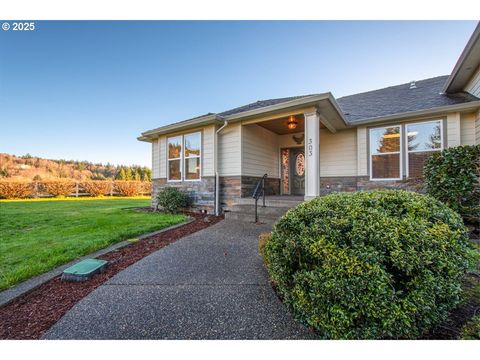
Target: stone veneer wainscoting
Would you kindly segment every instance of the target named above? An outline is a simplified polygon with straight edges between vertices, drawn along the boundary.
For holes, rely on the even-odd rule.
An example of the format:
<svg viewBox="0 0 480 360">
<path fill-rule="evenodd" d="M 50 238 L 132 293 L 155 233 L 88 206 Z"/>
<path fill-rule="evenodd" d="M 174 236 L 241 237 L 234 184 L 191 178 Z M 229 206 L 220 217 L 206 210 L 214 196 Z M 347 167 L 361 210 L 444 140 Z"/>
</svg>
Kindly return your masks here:
<svg viewBox="0 0 480 360">
<path fill-rule="evenodd" d="M 401 189 L 418 192 L 422 191 L 422 179 L 413 179 L 394 181 L 371 181 L 368 176 L 347 176 L 345 177 L 320 177 L 321 191 L 321 195 L 325 195 L 333 192 L 344 192 L 361 191 L 377 189 Z M 215 203 L 215 177 L 204 177 L 199 181 L 167 182 L 165 178 L 155 179 L 152 182 L 152 207 L 157 207 L 156 196 L 160 190 L 167 186 L 176 187 L 183 191 L 187 192 L 193 199 L 193 204 L 192 209 L 195 211 L 205 210 L 209 213 L 214 213 Z M 252 196 L 255 186 L 262 177 L 242 176 L 225 176 L 220 178 L 220 204 L 221 208 L 232 206 L 236 199 L 243 197 L 243 198 Z M 266 195 L 280 195 L 280 179 L 274 178 L 267 178 L 266 183 Z"/>
<path fill-rule="evenodd" d="M 200 211 L 205 209 L 209 213 L 214 213 L 215 195 L 214 197 L 215 182 L 215 177 L 204 177 L 198 181 L 167 182 L 166 178 L 154 179 L 152 181 L 152 207 L 156 207 L 157 205 L 156 197 L 159 191 L 166 187 L 175 187 L 182 191 L 187 192 L 193 201 L 192 209 Z"/>
</svg>

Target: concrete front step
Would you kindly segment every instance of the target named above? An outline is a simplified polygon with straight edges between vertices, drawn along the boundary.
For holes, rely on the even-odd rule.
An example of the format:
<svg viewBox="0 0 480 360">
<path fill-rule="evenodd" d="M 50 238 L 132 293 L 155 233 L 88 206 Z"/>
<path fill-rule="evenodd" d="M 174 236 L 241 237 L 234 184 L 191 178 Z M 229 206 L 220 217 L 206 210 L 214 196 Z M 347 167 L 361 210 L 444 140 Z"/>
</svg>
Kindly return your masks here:
<svg viewBox="0 0 480 360">
<path fill-rule="evenodd" d="M 293 198 L 286 197 L 283 200 L 281 196 L 277 198 L 266 197 L 265 206 L 270 207 L 291 208 L 303 202 L 304 200 L 297 197 L 291 197 Z M 250 198 L 240 198 L 236 200 L 235 205 L 255 205 L 255 199 L 248 197 Z M 259 207 L 263 205 L 262 197 L 258 201 Z"/>
<path fill-rule="evenodd" d="M 248 223 L 254 223 L 255 221 L 255 217 L 254 212 L 250 213 L 234 212 L 225 212 L 225 219 L 230 220 L 240 221 Z M 273 224 L 282 216 L 263 215 L 259 215 L 258 217 L 259 223 Z"/>
<path fill-rule="evenodd" d="M 225 219 L 241 220 L 239 221 L 254 222 L 255 220 L 255 205 L 238 204 L 234 204 L 225 214 Z M 264 207 L 259 204 L 257 209 L 258 213 L 259 222 L 274 223 L 289 210 L 289 209 L 293 207 L 290 203 L 289 206 L 283 206 L 281 207 L 276 204 L 278 206 L 268 206 Z"/>
</svg>

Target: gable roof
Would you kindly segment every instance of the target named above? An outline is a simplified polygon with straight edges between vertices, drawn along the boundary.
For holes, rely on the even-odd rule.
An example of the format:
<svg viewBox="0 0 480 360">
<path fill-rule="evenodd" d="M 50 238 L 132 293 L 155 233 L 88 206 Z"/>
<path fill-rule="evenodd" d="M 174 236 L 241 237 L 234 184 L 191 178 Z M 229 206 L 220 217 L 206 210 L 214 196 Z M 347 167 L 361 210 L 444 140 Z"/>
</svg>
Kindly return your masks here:
<svg viewBox="0 0 480 360">
<path fill-rule="evenodd" d="M 477 70 L 480 66 L 480 22 L 479 22 L 469 40 L 458 60 L 451 74 L 446 81 L 443 88 L 443 92 L 450 93 L 455 93 L 463 90 Z"/>
<path fill-rule="evenodd" d="M 449 76 L 447 75 L 416 81 L 415 88 L 410 88 L 410 83 L 403 84 L 338 98 L 337 101 L 345 116 L 349 123 L 353 124 L 360 121 L 369 120 L 385 116 L 438 108 L 441 107 L 466 103 L 478 100 L 475 96 L 465 92 L 461 92 L 454 94 L 443 94 L 442 89 Z"/>
<path fill-rule="evenodd" d="M 329 93 L 305 95 L 262 100 L 218 113 L 209 113 L 144 132 L 138 139 L 146 142 L 153 136 L 163 133 L 182 130 L 197 126 L 222 122 L 222 120 L 229 120 L 244 118 L 253 114 L 277 110 L 305 104 L 319 104 L 319 101 L 328 101 L 330 114 L 337 118 L 337 125 L 345 127 L 347 125 L 353 126 L 365 122 L 371 122 L 384 120 L 388 117 L 404 116 L 419 111 L 441 111 L 446 107 L 476 102 L 471 106 L 479 106 L 480 99 L 466 92 L 461 92 L 453 94 L 445 94 L 441 92 L 444 85 L 449 75 L 415 81 L 415 87 L 411 89 L 411 83 L 403 84 L 343 97 L 336 99 Z"/>
<path fill-rule="evenodd" d="M 269 106 L 275 105 L 290 101 L 309 97 L 313 96 L 322 95 L 320 94 L 310 94 L 308 95 L 294 96 L 290 97 L 278 98 L 273 99 L 261 100 L 245 105 L 238 107 L 219 113 L 218 115 L 223 116 L 228 116 L 248 111 L 263 108 Z"/>
</svg>

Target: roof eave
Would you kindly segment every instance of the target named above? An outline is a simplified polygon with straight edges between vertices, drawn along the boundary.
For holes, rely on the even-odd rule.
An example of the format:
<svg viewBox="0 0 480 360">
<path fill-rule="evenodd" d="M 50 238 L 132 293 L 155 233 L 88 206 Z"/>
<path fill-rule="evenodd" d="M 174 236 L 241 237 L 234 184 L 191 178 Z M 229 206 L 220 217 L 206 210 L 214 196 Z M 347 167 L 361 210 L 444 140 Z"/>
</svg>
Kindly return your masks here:
<svg viewBox="0 0 480 360">
<path fill-rule="evenodd" d="M 466 103 L 439 107 L 408 112 L 402 113 L 393 114 L 386 116 L 371 118 L 358 121 L 350 122 L 348 123 L 349 127 L 356 127 L 360 125 L 368 125 L 368 124 L 400 120 L 408 118 L 421 116 L 426 115 L 430 115 L 434 116 L 442 113 L 454 111 L 462 111 L 475 110 L 480 107 L 480 100 L 477 100 Z"/>
<path fill-rule="evenodd" d="M 225 120 L 227 120 L 230 122 L 238 121 L 243 119 L 287 109 L 293 108 L 297 108 L 309 106 L 316 106 L 320 101 L 324 100 L 328 100 L 339 117 L 343 122 L 346 126 L 348 124 L 341 110 L 332 94 L 329 92 L 319 94 L 292 100 L 269 106 L 225 116 Z"/>
<path fill-rule="evenodd" d="M 451 74 L 447 80 L 442 90 L 445 93 L 453 93 L 457 92 L 462 91 L 467 84 L 468 80 L 458 79 L 458 75 L 462 72 L 467 71 L 465 66 L 470 61 L 475 61 L 473 53 L 480 51 L 480 21 L 476 27 L 473 33 L 453 69 Z M 478 68 L 480 62 L 480 58 L 477 57 L 476 62 L 478 63 L 473 68 L 468 70 L 472 73 Z"/>
<path fill-rule="evenodd" d="M 161 135 L 194 127 L 207 125 L 212 124 L 219 123 L 223 121 L 222 117 L 216 114 L 206 116 L 181 122 L 174 123 L 154 129 L 143 132 L 140 137 L 137 138 L 137 140 L 150 142 L 154 139 Z"/>
</svg>

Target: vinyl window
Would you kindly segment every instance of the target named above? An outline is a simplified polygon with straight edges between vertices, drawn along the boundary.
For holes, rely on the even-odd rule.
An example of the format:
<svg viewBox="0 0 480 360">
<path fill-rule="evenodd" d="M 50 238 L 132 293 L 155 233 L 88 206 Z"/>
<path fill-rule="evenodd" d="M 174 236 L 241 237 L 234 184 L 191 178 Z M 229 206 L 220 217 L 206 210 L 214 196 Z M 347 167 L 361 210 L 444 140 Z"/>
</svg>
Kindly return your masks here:
<svg viewBox="0 0 480 360">
<path fill-rule="evenodd" d="M 194 181 L 200 179 L 201 169 L 201 132 L 196 132 L 194 133 L 180 135 L 168 138 L 167 145 L 167 153 L 168 157 L 167 166 L 167 177 L 168 181 Z"/>
<path fill-rule="evenodd" d="M 400 124 L 395 126 L 382 127 L 370 129 L 370 180 L 398 180 L 402 178 L 402 161 L 401 157 L 402 147 L 402 143 L 401 138 L 402 132 Z"/>
<path fill-rule="evenodd" d="M 412 178 L 423 177 L 423 168 L 426 160 L 436 151 L 442 150 L 443 138 L 442 120 L 435 120 L 426 122 L 407 124 L 406 127 L 406 147 L 407 151 L 406 162 L 406 167 L 407 177 Z"/>
</svg>

